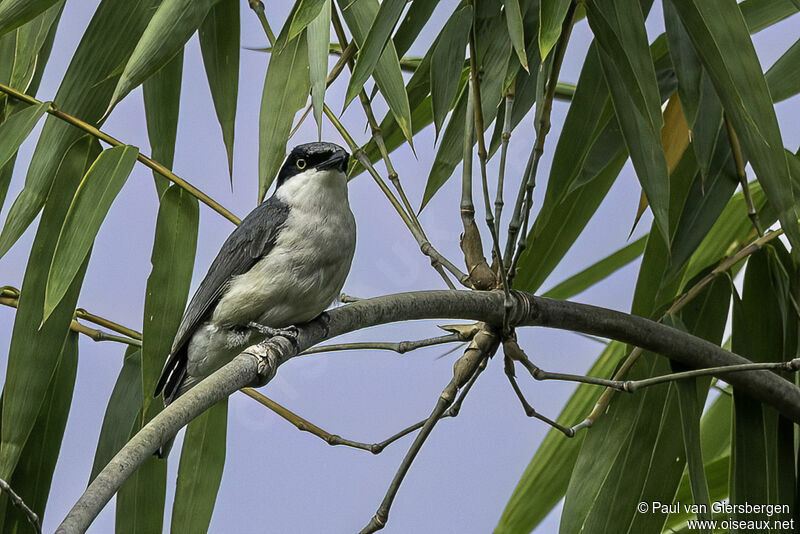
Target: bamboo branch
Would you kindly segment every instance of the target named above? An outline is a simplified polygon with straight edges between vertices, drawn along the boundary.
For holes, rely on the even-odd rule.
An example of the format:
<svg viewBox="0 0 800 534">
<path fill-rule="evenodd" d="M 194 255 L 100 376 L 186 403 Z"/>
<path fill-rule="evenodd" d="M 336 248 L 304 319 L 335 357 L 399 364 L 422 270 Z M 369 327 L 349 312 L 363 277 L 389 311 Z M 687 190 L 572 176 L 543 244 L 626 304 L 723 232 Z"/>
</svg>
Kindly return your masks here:
<svg viewBox="0 0 800 534">
<path fill-rule="evenodd" d="M 183 189 L 215 211 L 238 226 L 241 220 L 209 196 L 159 163 L 139 152 L 137 156 L 138 161 Z M 51 102 L 46 110 L 47 113 L 114 147 L 123 146 L 122 142 L 91 125 L 58 109 L 55 104 Z M 38 100 L 18 91 L 0 82 L 0 91 L 19 101 L 23 102 L 29 105 L 39 105 L 43 103 Z"/>
<path fill-rule="evenodd" d="M 58 528 L 58 534 L 83 532 L 122 484 L 158 447 L 177 433 L 179 429 L 212 405 L 244 386 L 267 383 L 274 375 L 278 367 L 301 351 L 328 339 L 356 330 L 397 321 L 444 318 L 483 321 L 496 328 L 501 327 L 504 317 L 503 294 L 498 292 L 445 290 L 405 293 L 364 300 L 328 311 L 326 319 L 318 319 L 298 327 L 296 344 L 278 336 L 263 344 L 248 349 L 178 399 L 154 418 L 128 442 L 92 482 Z M 707 341 L 654 321 L 612 310 L 577 303 L 557 301 L 515 291 L 510 318 L 510 326 L 540 326 L 576 331 L 609 338 L 639 346 L 695 368 L 752 363 Z M 735 388 L 776 409 L 791 421 L 800 422 L 800 388 L 770 371 L 760 370 L 729 374 L 725 380 Z M 472 377 L 455 374 L 464 384 Z"/>
<path fill-rule="evenodd" d="M 249 6 L 254 12 L 262 26 L 263 29 L 271 46 L 274 46 L 276 39 L 274 34 L 266 18 L 265 14 L 264 3 L 260 0 L 248 0 Z"/>
</svg>

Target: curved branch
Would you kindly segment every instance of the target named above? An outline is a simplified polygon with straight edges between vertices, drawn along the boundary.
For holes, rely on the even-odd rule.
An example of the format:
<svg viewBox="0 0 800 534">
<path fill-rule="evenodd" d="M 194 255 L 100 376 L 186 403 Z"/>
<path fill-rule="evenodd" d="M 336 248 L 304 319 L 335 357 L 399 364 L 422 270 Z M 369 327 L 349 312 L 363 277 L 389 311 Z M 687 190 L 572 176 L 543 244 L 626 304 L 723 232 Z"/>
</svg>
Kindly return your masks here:
<svg viewBox="0 0 800 534">
<path fill-rule="evenodd" d="M 279 336 L 269 342 L 251 347 L 170 405 L 134 436 L 97 476 L 68 514 L 57 530 L 61 534 L 83 532 L 124 482 L 156 449 L 209 407 L 241 388 L 254 383 L 265 384 L 273 377 L 279 366 L 304 350 L 327 339 L 371 326 L 406 320 L 433 319 L 460 319 L 482 321 L 494 326 L 501 326 L 504 318 L 504 294 L 500 291 L 420 291 L 367 299 L 332 310 L 315 320 L 299 327 L 296 346 Z M 595 306 L 549 299 L 515 291 L 508 317 L 510 326 L 542 326 L 575 331 L 604 337 L 635 345 L 696 368 L 741 364 L 749 361 L 707 341 L 651 320 Z M 724 376 L 725 381 L 758 400 L 774 407 L 791 420 L 800 423 L 800 388 L 770 371 L 748 371 Z"/>
</svg>

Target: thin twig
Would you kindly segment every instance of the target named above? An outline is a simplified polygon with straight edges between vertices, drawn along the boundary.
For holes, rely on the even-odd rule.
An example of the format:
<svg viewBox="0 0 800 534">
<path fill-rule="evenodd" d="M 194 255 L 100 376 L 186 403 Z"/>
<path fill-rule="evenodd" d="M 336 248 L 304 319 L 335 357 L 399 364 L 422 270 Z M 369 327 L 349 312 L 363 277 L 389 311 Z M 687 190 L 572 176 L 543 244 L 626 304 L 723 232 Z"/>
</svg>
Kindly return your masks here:
<svg viewBox="0 0 800 534">
<path fill-rule="evenodd" d="M 502 216 L 502 212 L 504 204 L 503 192 L 506 167 L 507 152 L 511 136 L 511 122 L 513 107 L 515 100 L 515 83 L 513 80 L 505 95 L 504 123 L 501 138 L 501 153 L 498 174 L 498 182 L 495 203 L 495 219 L 499 226 Z"/>
<path fill-rule="evenodd" d="M 358 93 L 359 99 L 370 127 L 372 138 L 378 148 L 385 165 L 389 179 L 400 198 L 403 208 L 422 239 L 423 243 L 429 243 L 428 239 L 415 211 L 409 201 L 400 181 L 399 176 L 391 161 L 388 150 L 385 144 L 379 124 L 372 109 L 370 101 L 363 87 Z M 335 5 L 331 3 L 331 18 L 335 33 L 342 49 L 346 51 L 355 49 L 353 42 L 348 43 L 346 35 Z M 431 256 L 431 263 L 433 267 L 439 274 L 450 289 L 455 289 L 454 285 L 447 275 L 441 263 Z M 345 59 L 345 54 L 341 55 L 352 73 L 354 66 L 353 56 Z"/>
<path fill-rule="evenodd" d="M 240 219 L 209 196 L 159 163 L 139 152 L 137 156 L 137 160 L 155 172 L 163 176 L 173 183 L 177 185 L 227 219 L 237 225 L 242 221 Z M 47 113 L 73 126 L 114 147 L 125 146 L 122 142 L 91 125 L 58 109 L 55 104 L 51 102 L 46 110 Z M 0 82 L 0 92 L 4 93 L 19 101 L 23 102 L 29 105 L 39 105 L 43 103 L 38 100 L 18 91 Z"/>
<path fill-rule="evenodd" d="M 758 235 L 763 237 L 763 230 L 762 230 L 758 214 L 752 199 L 745 169 L 745 163 L 740 143 L 737 135 L 726 113 L 724 119 L 733 155 L 738 178 L 741 186 L 748 214 Z"/>
<path fill-rule="evenodd" d="M 505 373 L 516 395 L 523 407 L 526 416 L 535 418 L 545 423 L 555 429 L 561 432 L 567 437 L 574 437 L 574 432 L 572 429 L 565 427 L 536 411 L 528 402 L 520 388 L 516 380 L 514 369 L 514 362 L 512 358 L 507 355 L 504 360 L 505 364 Z"/>
<path fill-rule="evenodd" d="M 495 353 L 499 343 L 499 338 L 488 327 L 484 327 L 474 338 L 464 354 L 454 366 L 453 378 L 441 393 L 431 414 L 425 421 L 413 444 L 409 449 L 393 479 L 378 509 L 367 525 L 358 534 L 370 534 L 382 529 L 386 524 L 391 506 L 401 484 L 413 461 L 435 426 L 453 404 L 460 389 L 472 384 L 481 371 L 480 366 Z"/>
<path fill-rule="evenodd" d="M 42 533 L 40 520 L 37 514 L 28 507 L 23 500 L 10 486 L 6 481 L 0 478 L 0 490 L 8 495 L 12 504 L 24 512 L 28 520 L 38 534 Z"/>
<path fill-rule="evenodd" d="M 249 6 L 255 13 L 260 22 L 269 42 L 271 46 L 275 45 L 276 38 L 266 18 L 265 14 L 264 3 L 260 0 L 248 0 Z"/>
<path fill-rule="evenodd" d="M 99 330 L 91 328 L 78 322 L 77 320 L 73 319 L 70 324 L 70 330 L 88 337 L 94 341 L 99 342 L 107 341 L 121 343 L 131 346 L 141 347 L 141 340 L 124 336 L 120 336 L 109 334 Z M 18 297 L 10 297 L 2 296 L 0 299 L 0 304 L 14 308 L 18 308 Z"/>
<path fill-rule="evenodd" d="M 512 304 L 509 287 L 499 242 L 498 227 L 499 219 L 495 219 L 492 213 L 492 209 L 488 187 L 487 168 L 487 153 L 484 135 L 484 127 L 480 87 L 482 67 L 478 65 L 475 41 L 475 25 L 473 24 L 469 37 L 470 63 L 470 78 L 474 107 L 475 134 L 477 135 L 478 152 L 484 201 L 485 221 L 492 239 L 493 263 L 496 264 L 505 298 L 505 308 L 507 313 L 511 308 Z M 508 330 L 507 319 L 502 327 L 504 332 Z"/>
<path fill-rule="evenodd" d="M 516 251 L 510 262 L 507 282 L 512 283 L 519 259 L 527 244 L 527 232 L 533 201 L 533 193 L 539 162 L 544 150 L 545 139 L 550 130 L 551 124 L 550 118 L 552 110 L 552 105 L 558 82 L 558 78 L 572 30 L 577 3 L 573 0 L 569 5 L 562 27 L 562 31 L 553 53 L 552 63 L 549 72 L 540 72 L 538 76 L 547 76 L 547 89 L 543 102 L 537 100 L 536 140 L 534 144 L 530 173 L 524 180 L 526 184 L 525 199 L 523 213 L 522 232 L 519 237 Z M 512 229 L 510 225 L 509 230 L 509 240 L 512 235 Z"/>
<path fill-rule="evenodd" d="M 420 247 L 421 252 L 433 262 L 439 263 L 461 283 L 466 286 L 468 277 L 450 261 L 439 253 L 423 235 L 415 225 L 398 200 L 391 191 L 370 161 L 364 150 L 357 145 L 352 137 L 332 110 L 325 103 L 323 110 L 328 118 L 343 138 L 351 150 L 354 156 L 369 173 L 387 198 L 412 234 Z"/>
</svg>

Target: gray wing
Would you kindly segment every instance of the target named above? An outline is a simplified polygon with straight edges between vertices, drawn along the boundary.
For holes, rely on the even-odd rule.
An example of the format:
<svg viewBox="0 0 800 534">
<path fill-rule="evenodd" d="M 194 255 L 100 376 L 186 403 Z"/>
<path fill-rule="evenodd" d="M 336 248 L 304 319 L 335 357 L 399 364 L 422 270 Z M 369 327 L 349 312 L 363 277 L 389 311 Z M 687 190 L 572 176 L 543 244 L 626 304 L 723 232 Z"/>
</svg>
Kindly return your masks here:
<svg viewBox="0 0 800 534">
<path fill-rule="evenodd" d="M 156 387 L 155 396 L 160 392 L 170 375 L 185 363 L 179 360 L 185 359 L 185 347 L 197 327 L 205 321 L 233 277 L 245 273 L 272 249 L 275 243 L 280 229 L 288 218 L 289 207 L 273 195 L 250 213 L 225 241 L 185 311 L 177 332 L 171 351 Z"/>
</svg>

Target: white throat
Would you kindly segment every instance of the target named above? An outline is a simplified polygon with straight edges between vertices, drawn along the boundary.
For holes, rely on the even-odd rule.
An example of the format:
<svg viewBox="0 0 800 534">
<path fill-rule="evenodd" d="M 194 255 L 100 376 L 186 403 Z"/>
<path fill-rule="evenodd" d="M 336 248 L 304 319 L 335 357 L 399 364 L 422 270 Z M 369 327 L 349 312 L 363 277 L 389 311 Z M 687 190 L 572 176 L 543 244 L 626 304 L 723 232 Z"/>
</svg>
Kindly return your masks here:
<svg viewBox="0 0 800 534">
<path fill-rule="evenodd" d="M 344 207 L 349 206 L 347 194 L 347 181 L 345 173 L 335 169 L 327 169 L 320 171 L 315 169 L 311 169 L 289 178 L 276 192 L 277 198 L 291 207 L 305 206 L 310 208 L 316 206 L 329 209 L 338 206 Z"/>
</svg>

